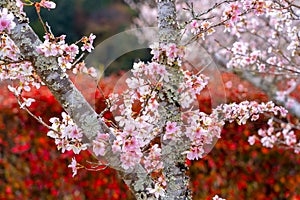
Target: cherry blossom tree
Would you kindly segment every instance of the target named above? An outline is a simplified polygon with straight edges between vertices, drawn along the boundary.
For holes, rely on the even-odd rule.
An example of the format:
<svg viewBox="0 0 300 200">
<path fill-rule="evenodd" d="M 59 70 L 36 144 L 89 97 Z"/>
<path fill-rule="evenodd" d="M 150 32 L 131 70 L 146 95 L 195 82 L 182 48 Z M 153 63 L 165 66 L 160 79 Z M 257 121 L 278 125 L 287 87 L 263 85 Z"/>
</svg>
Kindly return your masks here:
<svg viewBox="0 0 300 200">
<path fill-rule="evenodd" d="M 261 128 L 249 138 L 249 143 L 254 144 L 257 140 L 264 146 L 270 148 L 277 146 L 292 149 L 297 154 L 300 150 L 300 144 L 295 135 L 300 126 L 286 118 L 289 111 L 297 117 L 300 117 L 299 104 L 290 94 L 297 88 L 299 39 L 299 29 L 297 25 L 299 18 L 299 5 L 290 0 L 272 1 L 248 0 L 177 2 L 173 0 L 161 0 L 151 4 L 128 1 L 131 6 L 147 10 L 141 13 L 140 21 L 135 24 L 146 23 L 152 25 L 151 17 L 142 16 L 149 13 L 157 16 L 157 23 L 159 43 L 151 45 L 152 62 L 138 62 L 133 65 L 132 76 L 126 79 L 127 89 L 118 94 L 112 94 L 107 100 L 107 108 L 104 112 L 109 111 L 114 113 L 114 120 L 107 120 L 102 113 L 96 113 L 70 79 L 70 73 L 83 73 L 97 78 L 97 70 L 85 65 L 83 55 L 93 50 L 94 35 L 85 36 L 73 44 L 67 44 L 65 40 L 66 36 L 55 36 L 39 14 L 41 9 L 54 9 L 56 5 L 51 1 L 42 0 L 38 2 L 15 0 L 5 0 L 0 2 L 1 7 L 0 14 L 1 47 L 0 80 L 12 80 L 8 88 L 17 98 L 21 109 L 24 109 L 42 124 L 49 128 L 48 136 L 54 139 L 58 149 L 63 152 L 72 151 L 76 154 L 88 149 L 100 160 L 96 165 L 104 168 L 109 167 L 117 170 L 120 176 L 131 190 L 137 199 L 191 199 L 186 160 L 198 160 L 208 153 L 221 135 L 222 126 L 227 123 L 245 124 L 248 120 L 257 121 L 262 114 L 270 117 L 266 128 Z M 267 92 L 274 101 L 282 106 L 278 106 L 271 102 L 244 101 L 239 103 L 220 104 L 209 113 L 201 111 L 197 105 L 197 98 L 208 85 L 210 78 L 199 71 L 195 72 L 187 67 L 189 63 L 185 56 L 187 47 L 195 42 L 203 47 L 212 57 L 216 63 L 229 68 L 239 69 L 238 73 Z M 34 97 L 25 97 L 24 93 L 34 89 L 39 89 L 41 85 L 46 85 L 65 111 L 61 115 L 51 118 L 49 123 L 44 121 L 41 116 L 35 116 L 30 111 L 30 104 L 35 101 Z M 23 6 L 34 6 L 45 31 L 44 41 L 40 40 L 29 25 L 29 21 L 23 10 Z M 75 176 L 82 165 L 73 158 L 69 166 Z M 282 80 L 288 80 L 288 84 L 279 89 Z M 252 71 L 261 73 L 252 75 Z M 216 195 L 213 199 L 222 199 Z"/>
</svg>

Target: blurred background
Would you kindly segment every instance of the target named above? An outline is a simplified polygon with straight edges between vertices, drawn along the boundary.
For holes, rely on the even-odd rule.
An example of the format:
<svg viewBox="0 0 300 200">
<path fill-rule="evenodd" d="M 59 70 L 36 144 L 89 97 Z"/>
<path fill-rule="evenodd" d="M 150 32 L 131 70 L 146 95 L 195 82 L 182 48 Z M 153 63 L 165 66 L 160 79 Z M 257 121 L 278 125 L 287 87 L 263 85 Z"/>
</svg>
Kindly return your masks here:
<svg viewBox="0 0 300 200">
<path fill-rule="evenodd" d="M 72 178 L 72 171 L 67 167 L 74 155 L 69 152 L 62 154 L 57 150 L 53 140 L 46 136 L 47 130 L 25 112 L 18 109 L 18 105 L 13 95 L 7 91 L 5 84 L 1 84 L 0 125 L 0 199 L 62 199 L 66 200 L 97 199 L 102 200 L 133 199 L 125 184 L 120 180 L 114 170 L 106 169 L 101 171 L 79 170 L 78 175 Z M 265 123 L 265 118 L 259 121 L 242 126 L 233 123 L 224 127 L 222 137 L 208 156 L 199 161 L 187 162 L 190 166 L 191 188 L 194 194 L 194 199 L 210 199 L 216 194 L 228 199 L 300 199 L 300 157 L 288 150 L 268 149 L 257 146 L 250 146 L 247 141 L 247 136 L 258 129 L 259 125 Z M 96 45 L 113 35 L 129 28 L 133 20 L 139 14 L 121 0 L 62 0 L 57 2 L 57 8 L 53 10 L 42 9 L 41 14 L 43 18 L 52 27 L 52 31 L 56 36 L 67 35 L 66 40 L 70 43 L 77 41 L 84 35 L 96 34 Z M 150 59 L 149 49 L 132 52 L 120 57 L 109 67 L 109 71 L 105 71 L 105 76 L 99 83 L 104 93 L 104 96 L 98 92 L 89 94 L 85 97 L 95 100 L 96 109 L 99 113 L 105 106 L 104 99 L 113 89 L 112 82 L 116 82 L 124 72 L 130 68 L 135 60 L 140 59 L 146 61 Z M 246 98 L 251 100 L 266 101 L 268 97 L 260 91 L 231 73 L 224 73 L 222 77 L 224 82 L 232 81 L 232 87 L 225 90 L 229 101 L 240 101 Z M 37 116 L 42 115 L 45 121 L 54 116 L 60 116 L 62 109 L 48 90 L 44 87 L 37 91 L 32 91 L 29 95 L 37 96 L 37 102 L 32 105 L 31 109 Z M 44 34 L 34 8 L 26 8 L 32 26 L 41 38 Z M 199 97 L 199 104 L 202 110 L 209 112 L 211 107 L 211 98 L 208 90 Z M 96 162 L 87 151 L 76 157 L 79 162 L 88 166 L 90 162 Z M 90 83 L 83 82 L 87 88 Z M 106 117 L 111 117 L 110 113 L 106 113 Z"/>
</svg>

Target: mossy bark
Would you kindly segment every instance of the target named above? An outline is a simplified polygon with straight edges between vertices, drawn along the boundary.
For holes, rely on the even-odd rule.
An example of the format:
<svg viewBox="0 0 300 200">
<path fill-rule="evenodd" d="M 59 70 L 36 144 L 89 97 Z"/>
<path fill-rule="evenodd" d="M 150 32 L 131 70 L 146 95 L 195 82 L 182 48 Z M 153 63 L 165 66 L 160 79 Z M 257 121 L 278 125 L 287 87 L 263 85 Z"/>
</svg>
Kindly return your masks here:
<svg viewBox="0 0 300 200">
<path fill-rule="evenodd" d="M 166 200 L 172 199 L 181 200 L 191 199 L 191 193 L 189 189 L 189 177 L 185 174 L 188 169 L 185 163 L 187 157 L 181 153 L 187 150 L 189 141 L 188 138 L 183 135 L 179 140 L 165 140 L 161 139 L 162 146 L 163 162 L 164 166 L 163 173 L 167 183 L 166 192 L 165 197 L 160 198 Z M 182 82 L 183 76 L 178 69 L 180 68 L 176 64 L 170 65 L 163 62 L 167 67 L 167 71 L 171 74 L 170 81 L 164 84 L 164 87 L 162 91 L 165 94 L 164 97 L 160 102 L 160 111 L 165 123 L 168 121 L 175 122 L 179 125 L 182 125 L 181 118 L 180 104 L 178 102 L 180 95 L 178 91 L 179 84 Z M 157 4 L 158 10 L 158 17 L 159 39 L 160 45 L 166 45 L 172 43 L 178 44 L 179 34 L 176 17 L 176 11 L 175 0 L 159 0 Z M 168 59 L 166 58 L 162 60 Z"/>
</svg>

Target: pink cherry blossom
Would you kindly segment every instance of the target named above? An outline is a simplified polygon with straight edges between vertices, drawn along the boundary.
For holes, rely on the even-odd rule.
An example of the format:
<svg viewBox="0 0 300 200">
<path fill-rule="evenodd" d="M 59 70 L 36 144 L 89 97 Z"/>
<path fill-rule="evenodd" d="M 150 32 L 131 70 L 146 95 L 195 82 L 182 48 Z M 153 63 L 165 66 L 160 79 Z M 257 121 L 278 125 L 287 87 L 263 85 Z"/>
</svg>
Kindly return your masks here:
<svg viewBox="0 0 300 200">
<path fill-rule="evenodd" d="M 43 0 L 40 2 L 40 6 L 46 8 L 51 9 L 55 9 L 56 5 L 54 2 L 50 1 Z"/>
<path fill-rule="evenodd" d="M 176 134 L 179 130 L 179 127 L 178 127 L 176 122 L 172 122 L 168 121 L 166 124 L 166 131 L 164 136 L 164 140 L 171 139 L 175 139 Z"/>
<path fill-rule="evenodd" d="M 29 98 L 24 98 L 23 96 L 23 102 L 20 107 L 20 108 L 29 107 L 30 107 L 33 102 L 35 102 L 35 99 Z"/>
<path fill-rule="evenodd" d="M 90 52 L 94 49 L 93 44 L 94 40 L 96 37 L 95 35 L 91 33 L 89 37 L 87 38 L 88 37 L 84 37 L 82 38 L 83 46 L 81 48 L 82 51 L 86 51 Z"/>
<path fill-rule="evenodd" d="M 249 136 L 248 141 L 250 145 L 254 145 L 255 144 L 256 136 Z"/>
<path fill-rule="evenodd" d="M 23 12 L 23 8 L 24 4 L 21 0 L 16 0 L 16 5 L 20 8 L 20 12 Z"/>
<path fill-rule="evenodd" d="M 8 13 L 8 9 L 6 8 L 2 8 L 0 12 L 0 31 L 4 31 L 5 30 L 9 31 L 13 29 L 16 25 L 14 21 L 13 22 L 14 18 L 14 15 L 12 13 Z"/>
<path fill-rule="evenodd" d="M 200 33 L 198 32 L 200 31 L 198 22 L 196 20 L 192 20 L 191 25 L 190 23 L 191 27 L 191 30 L 190 30 L 192 34 L 196 35 L 196 34 Z"/>
<path fill-rule="evenodd" d="M 69 168 L 71 168 L 73 173 L 72 177 L 74 177 L 77 173 L 77 162 L 75 158 L 72 158 L 72 160 L 71 164 L 68 165 Z"/>
<path fill-rule="evenodd" d="M 87 70 L 87 74 L 94 78 L 96 78 L 98 75 L 97 70 L 93 67 L 91 67 Z"/>
<path fill-rule="evenodd" d="M 101 142 L 102 141 L 93 140 L 93 152 L 94 152 L 96 156 L 103 156 L 105 153 L 106 147 L 105 143 Z"/>
<path fill-rule="evenodd" d="M 166 127 L 166 132 L 171 134 L 176 132 L 177 130 L 178 132 L 178 127 L 176 125 L 178 124 L 175 122 L 167 122 Z"/>
<path fill-rule="evenodd" d="M 164 197 L 165 195 L 165 190 L 160 183 L 156 183 L 154 187 L 155 188 L 147 188 L 147 190 L 148 190 L 150 194 L 154 194 L 154 196 L 158 199 L 160 197 Z"/>
<path fill-rule="evenodd" d="M 143 153 L 139 152 L 129 151 L 131 152 L 126 152 L 122 153 L 120 158 L 122 163 L 122 167 L 126 170 L 127 170 L 132 167 L 133 167 L 138 163 L 140 162 L 142 155 L 142 154 Z"/>
<path fill-rule="evenodd" d="M 63 152 L 72 150 L 75 154 L 79 154 L 81 150 L 86 150 L 88 146 L 88 144 L 84 144 L 80 141 L 82 141 L 82 137 L 83 135 L 81 131 L 73 121 L 71 117 L 66 113 L 62 111 L 62 121 L 58 118 L 54 117 L 55 118 L 50 118 L 50 123 L 52 123 L 51 127 L 52 129 L 46 134 L 50 137 L 54 139 L 57 146 L 58 150 L 61 150 L 63 154 Z"/>
<path fill-rule="evenodd" d="M 187 154 L 187 159 L 192 160 L 198 160 L 198 159 L 203 157 L 204 151 L 204 149 L 200 147 L 191 147 L 190 151 L 186 152 Z"/>
<path fill-rule="evenodd" d="M 151 147 L 149 155 L 145 157 L 144 165 L 148 172 L 151 172 L 153 170 L 157 170 L 162 169 L 163 165 L 163 163 L 161 161 L 161 148 L 158 147 L 158 144 L 156 144 Z"/>
<path fill-rule="evenodd" d="M 217 195 L 215 195 L 212 200 L 227 200 L 220 197 Z"/>
</svg>

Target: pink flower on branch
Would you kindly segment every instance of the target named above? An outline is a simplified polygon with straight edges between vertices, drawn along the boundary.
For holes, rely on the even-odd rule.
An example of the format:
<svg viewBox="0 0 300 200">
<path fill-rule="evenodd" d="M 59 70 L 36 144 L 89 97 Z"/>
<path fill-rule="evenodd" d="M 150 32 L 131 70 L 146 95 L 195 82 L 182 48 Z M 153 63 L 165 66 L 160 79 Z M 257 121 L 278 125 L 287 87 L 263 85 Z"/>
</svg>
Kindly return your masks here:
<svg viewBox="0 0 300 200">
<path fill-rule="evenodd" d="M 13 22 L 14 18 L 14 15 L 12 13 L 8 13 L 8 9 L 6 8 L 2 8 L 2 10 L 0 12 L 0 32 L 7 30 L 8 31 L 12 30 L 16 25 L 14 21 Z"/>
<path fill-rule="evenodd" d="M 166 128 L 165 135 L 163 137 L 164 140 L 168 140 L 169 139 L 173 140 L 177 139 L 178 135 L 179 137 L 180 131 L 180 127 L 176 125 L 178 124 L 176 122 L 172 122 L 168 121 L 166 124 Z"/>
<path fill-rule="evenodd" d="M 227 200 L 220 197 L 217 195 L 215 195 L 212 200 Z"/>
<path fill-rule="evenodd" d="M 54 2 L 50 1 L 42 0 L 39 4 L 41 5 L 39 6 L 50 9 L 55 9 L 56 5 Z"/>
<path fill-rule="evenodd" d="M 94 40 L 96 37 L 95 35 L 91 33 L 89 37 L 83 37 L 81 41 L 83 42 L 83 46 L 81 48 L 82 51 L 86 51 L 90 52 L 94 49 L 93 44 Z"/>
<path fill-rule="evenodd" d="M 77 173 L 77 162 L 75 158 L 72 158 L 72 160 L 71 164 L 68 165 L 69 168 L 71 168 L 73 173 L 72 177 L 74 177 Z"/>
</svg>

